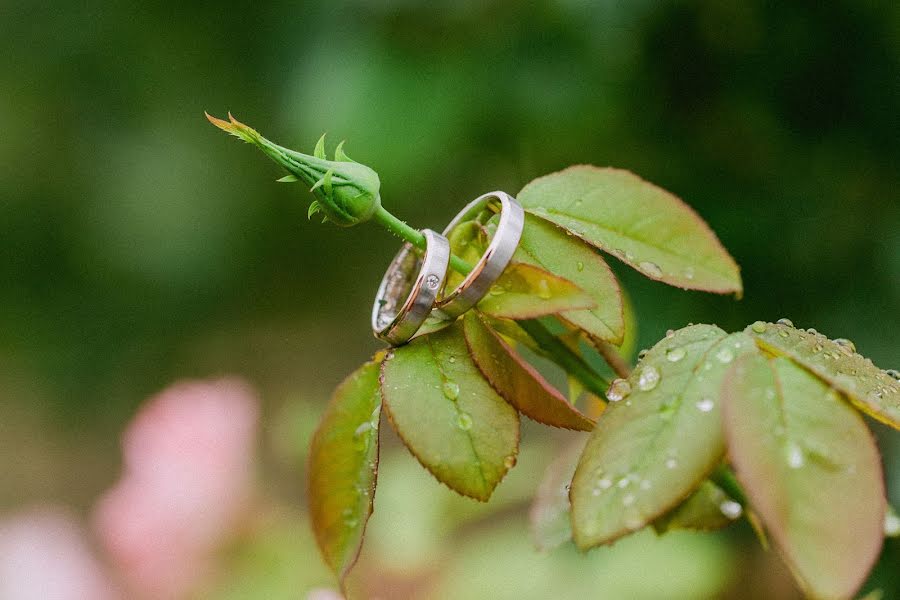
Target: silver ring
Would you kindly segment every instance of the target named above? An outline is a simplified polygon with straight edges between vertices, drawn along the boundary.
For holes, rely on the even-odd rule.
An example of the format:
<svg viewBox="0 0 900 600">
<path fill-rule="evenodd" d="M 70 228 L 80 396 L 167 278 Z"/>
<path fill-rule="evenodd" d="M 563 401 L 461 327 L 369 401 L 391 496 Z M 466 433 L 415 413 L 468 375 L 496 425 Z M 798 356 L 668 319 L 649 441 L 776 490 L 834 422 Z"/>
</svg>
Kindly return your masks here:
<svg viewBox="0 0 900 600">
<path fill-rule="evenodd" d="M 439 291 L 444 283 L 448 268 L 451 247 L 445 236 L 425 228 L 422 232 L 426 241 L 425 256 L 419 256 L 410 243 L 406 242 L 388 267 L 378 289 L 371 316 L 372 328 L 376 337 L 394 346 L 404 344 L 412 338 L 430 314 Z"/>
<path fill-rule="evenodd" d="M 457 215 L 443 231 L 443 235 L 447 236 L 458 225 L 474 218 L 487 209 L 493 199 L 500 202 L 500 218 L 496 232 L 484 253 L 472 270 L 453 291 L 446 293 L 439 299 L 436 310 L 440 316 L 449 319 L 456 318 L 477 304 L 487 293 L 493 284 L 501 275 L 510 261 L 519 243 L 524 225 L 524 210 L 514 198 L 499 190 L 482 195 L 470 203 Z"/>
</svg>

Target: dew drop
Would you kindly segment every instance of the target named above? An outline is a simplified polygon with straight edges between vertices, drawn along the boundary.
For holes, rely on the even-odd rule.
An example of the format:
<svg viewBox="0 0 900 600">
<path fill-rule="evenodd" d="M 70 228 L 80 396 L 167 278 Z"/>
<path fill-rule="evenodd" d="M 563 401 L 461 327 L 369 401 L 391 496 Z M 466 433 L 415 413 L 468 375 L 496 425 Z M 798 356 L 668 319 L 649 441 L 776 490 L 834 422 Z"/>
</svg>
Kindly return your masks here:
<svg viewBox="0 0 900 600">
<path fill-rule="evenodd" d="M 660 374 L 657 368 L 651 365 L 648 365 L 641 370 L 638 379 L 638 388 L 644 391 L 649 391 L 657 387 L 660 380 Z"/>
<path fill-rule="evenodd" d="M 788 338 L 789 336 L 789 332 L 786 330 L 780 330 L 779 333 L 780 337 L 784 338 Z"/>
<path fill-rule="evenodd" d="M 428 288 L 432 289 L 436 289 L 440 283 L 440 279 L 437 275 L 431 274 L 426 278 L 425 282 Z"/>
<path fill-rule="evenodd" d="M 580 261 L 579 260 L 576 264 L 576 270 L 580 272 L 584 270 L 584 263 Z"/>
<path fill-rule="evenodd" d="M 537 294 L 539 298 L 546 300 L 551 297 L 551 293 L 549 285 L 546 279 L 541 279 L 538 283 L 538 292 Z"/>
<path fill-rule="evenodd" d="M 710 398 L 703 398 L 696 403 L 696 407 L 702 412 L 710 412 L 714 407 L 714 401 Z"/>
<path fill-rule="evenodd" d="M 661 277 L 663 273 L 660 267 L 655 263 L 648 261 L 643 261 L 639 263 L 639 268 L 646 274 L 652 277 Z"/>
<path fill-rule="evenodd" d="M 675 331 L 672 329 L 668 329 L 666 332 L 666 336 L 667 338 L 671 338 L 674 337 Z"/>
<path fill-rule="evenodd" d="M 755 321 L 751 326 L 752 331 L 756 333 L 760 333 L 760 334 L 765 332 L 767 328 L 767 324 L 762 321 Z"/>
<path fill-rule="evenodd" d="M 627 380 L 619 378 L 614 380 L 607 391 L 606 396 L 609 401 L 614 402 L 620 401 L 628 396 L 631 392 L 631 385 Z"/>
<path fill-rule="evenodd" d="M 638 354 L 638 358 L 639 360 L 643 360 L 646 356 L 648 354 L 648 350 L 646 349 L 641 349 Z"/>
<path fill-rule="evenodd" d="M 786 318 L 782 318 L 777 321 L 778 324 L 790 327 L 794 327 L 793 323 L 790 319 Z"/>
<path fill-rule="evenodd" d="M 603 477 L 597 481 L 597 487 L 602 490 L 609 489 L 613 485 L 611 479 L 607 477 Z"/>
<path fill-rule="evenodd" d="M 665 464 L 666 468 L 672 470 L 676 468 L 677 468 L 678 464 L 677 460 L 674 458 L 668 458 L 665 462 Z"/>
<path fill-rule="evenodd" d="M 717 359 L 720 362 L 724 364 L 730 363 L 734 359 L 734 355 L 731 349 L 727 347 L 723 347 L 715 355 Z"/>
<path fill-rule="evenodd" d="M 806 332 L 812 335 L 818 335 L 818 331 L 816 329 L 812 328 L 808 328 Z"/>
<path fill-rule="evenodd" d="M 793 469 L 798 469 L 804 466 L 805 460 L 802 449 L 794 442 L 789 442 L 786 448 L 786 458 L 788 466 Z"/>
<path fill-rule="evenodd" d="M 472 427 L 473 421 L 471 416 L 464 412 L 460 412 L 457 418 L 457 425 L 460 429 L 464 430 L 468 430 Z"/>
<path fill-rule="evenodd" d="M 816 353 L 820 352 L 822 349 L 822 345 L 818 343 L 816 343 L 813 347 L 813 352 Z"/>
<path fill-rule="evenodd" d="M 630 252 L 626 251 L 625 254 L 625 259 L 630 262 L 632 262 L 635 260 L 635 256 Z"/>
<path fill-rule="evenodd" d="M 353 437 L 353 446 L 358 451 L 363 451 L 367 449 L 369 440 L 368 439 L 368 433 L 373 427 L 369 420 L 359 425 L 354 432 Z"/>
<path fill-rule="evenodd" d="M 489 294 L 492 296 L 498 296 L 503 294 L 507 291 L 501 286 L 499 285 L 495 285 L 490 288 Z"/>
<path fill-rule="evenodd" d="M 454 356 L 450 356 L 448 360 L 451 364 L 456 362 L 456 358 Z"/>
<path fill-rule="evenodd" d="M 641 528 L 645 525 L 645 521 L 640 515 L 633 511 L 627 511 L 624 517 L 624 524 L 630 531 L 635 531 Z"/>
<path fill-rule="evenodd" d="M 627 475 L 618 481 L 617 486 L 622 489 L 626 488 L 630 483 L 630 479 Z"/>
<path fill-rule="evenodd" d="M 884 535 L 887 537 L 895 537 L 900 536 L 900 516 L 890 511 L 886 513 L 884 521 Z"/>
<path fill-rule="evenodd" d="M 895 380 L 896 380 L 900 381 L 900 371 L 899 371 L 895 369 L 887 369 L 885 372 L 886 374 Z"/>
<path fill-rule="evenodd" d="M 739 518 L 743 512 L 743 508 L 741 504 L 732 500 L 724 500 L 719 506 L 720 510 L 724 516 L 732 520 Z"/>
<path fill-rule="evenodd" d="M 765 395 L 766 399 L 771 400 L 775 399 L 776 394 L 774 389 L 768 387 L 765 391 Z"/>
<path fill-rule="evenodd" d="M 646 479 L 641 481 L 640 486 L 639 484 L 640 489 L 645 491 L 650 489 L 652 486 L 652 482 Z"/>
<path fill-rule="evenodd" d="M 677 362 L 684 358 L 686 354 L 686 352 L 683 347 L 677 347 L 671 348 L 666 352 L 666 357 L 669 362 Z"/>
<path fill-rule="evenodd" d="M 506 469 L 510 469 L 514 467 L 517 463 L 517 459 L 516 455 L 508 455 L 504 460 L 504 465 Z"/>
<path fill-rule="evenodd" d="M 630 506 L 634 504 L 636 497 L 632 494 L 627 494 L 622 498 L 622 502 L 623 506 Z"/>
<path fill-rule="evenodd" d="M 691 280 L 694 279 L 695 273 L 695 271 L 693 267 L 687 267 L 684 271 L 684 275 L 687 279 Z"/>
<path fill-rule="evenodd" d="M 844 338 L 838 338 L 833 340 L 846 354 L 851 355 L 856 352 L 856 348 L 854 343 L 848 339 Z"/>
<path fill-rule="evenodd" d="M 459 385 L 452 381 L 445 381 L 442 386 L 443 395 L 450 400 L 455 400 L 458 398 L 460 391 Z"/>
</svg>

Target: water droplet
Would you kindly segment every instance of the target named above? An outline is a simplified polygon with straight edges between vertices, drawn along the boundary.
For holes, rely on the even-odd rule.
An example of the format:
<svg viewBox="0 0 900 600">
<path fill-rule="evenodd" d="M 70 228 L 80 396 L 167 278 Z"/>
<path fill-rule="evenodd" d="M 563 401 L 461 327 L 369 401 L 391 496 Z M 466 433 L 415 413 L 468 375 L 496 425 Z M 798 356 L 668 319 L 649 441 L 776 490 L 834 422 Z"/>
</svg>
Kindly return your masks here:
<svg viewBox="0 0 900 600">
<path fill-rule="evenodd" d="M 517 459 L 516 455 L 508 455 L 504 460 L 504 465 L 507 469 L 511 469 L 516 465 Z"/>
<path fill-rule="evenodd" d="M 798 469 L 804 466 L 805 462 L 803 451 L 795 442 L 789 442 L 786 448 L 786 458 L 788 466 L 793 469 Z"/>
<path fill-rule="evenodd" d="M 541 279 L 538 283 L 538 297 L 545 300 L 551 298 L 551 293 L 549 285 L 546 279 Z"/>
<path fill-rule="evenodd" d="M 724 500 L 719 506 L 721 512 L 728 518 L 734 520 L 740 517 L 743 512 L 743 508 L 741 504 L 732 500 Z"/>
<path fill-rule="evenodd" d="M 457 425 L 460 429 L 464 430 L 468 430 L 472 427 L 473 421 L 471 416 L 464 412 L 460 412 L 457 418 Z"/>
<path fill-rule="evenodd" d="M 715 404 L 712 398 L 703 398 L 696 403 L 696 407 L 702 412 L 710 412 L 714 408 Z"/>
<path fill-rule="evenodd" d="M 695 273 L 695 271 L 693 267 L 687 267 L 684 271 L 684 275 L 687 279 L 691 280 L 694 279 Z"/>
<path fill-rule="evenodd" d="M 777 321 L 778 324 L 790 327 L 794 327 L 793 323 L 790 319 L 786 318 L 782 318 Z"/>
<path fill-rule="evenodd" d="M 856 352 L 856 348 L 854 343 L 848 339 L 844 338 L 838 338 L 833 340 L 846 354 L 851 355 Z"/>
<path fill-rule="evenodd" d="M 606 396 L 609 401 L 613 402 L 617 402 L 627 397 L 631 392 L 631 385 L 627 380 L 619 378 L 614 380 L 607 391 Z"/>
<path fill-rule="evenodd" d="M 352 528 L 356 527 L 358 524 L 358 520 L 355 515 L 352 509 L 348 508 L 342 511 L 343 522 L 347 527 Z"/>
<path fill-rule="evenodd" d="M 436 289 L 440 282 L 440 278 L 436 275 L 432 274 L 428 275 L 425 281 L 426 285 L 431 289 Z"/>
<path fill-rule="evenodd" d="M 670 348 L 666 353 L 666 357 L 669 362 L 677 362 L 686 356 L 686 352 L 683 347 L 676 347 L 674 348 Z"/>
<path fill-rule="evenodd" d="M 609 489 L 612 485 L 611 479 L 607 477 L 603 477 L 597 481 L 597 487 L 603 490 Z"/>
<path fill-rule="evenodd" d="M 755 321 L 751 326 L 752 331 L 756 333 L 760 333 L 760 334 L 765 332 L 767 328 L 767 324 L 762 321 Z"/>
<path fill-rule="evenodd" d="M 807 333 L 814 335 L 818 335 L 818 331 L 816 329 L 812 328 L 808 328 L 807 331 Z"/>
<path fill-rule="evenodd" d="M 730 363 L 734 359 L 734 355 L 731 349 L 727 347 L 723 347 L 715 355 L 717 359 L 720 362 L 724 364 Z"/>
<path fill-rule="evenodd" d="M 630 262 L 633 262 L 635 259 L 635 257 L 631 252 L 627 251 L 625 253 L 625 259 Z"/>
<path fill-rule="evenodd" d="M 816 353 L 820 352 L 822 349 L 822 345 L 818 343 L 816 343 L 813 347 L 813 352 Z"/>
<path fill-rule="evenodd" d="M 671 338 L 674 337 L 675 331 L 672 329 L 668 329 L 666 332 L 666 336 L 667 338 Z"/>
<path fill-rule="evenodd" d="M 900 371 L 899 371 L 895 369 L 889 369 L 885 370 L 886 374 L 895 380 L 896 380 L 900 381 Z"/>
<path fill-rule="evenodd" d="M 442 386 L 442 390 L 445 397 L 451 400 L 455 400 L 458 398 L 460 391 L 459 385 L 452 381 L 445 381 Z"/>
<path fill-rule="evenodd" d="M 638 388 L 644 391 L 649 391 L 655 388 L 658 384 L 660 380 L 660 374 L 657 368 L 651 365 L 648 365 L 641 370 L 638 379 Z"/>
<path fill-rule="evenodd" d="M 671 470 L 677 468 L 678 464 L 677 460 L 674 458 L 668 458 L 665 463 L 666 468 Z"/>
<path fill-rule="evenodd" d="M 650 480 L 644 479 L 646 480 L 642 480 L 639 486 L 641 490 L 648 490 L 652 487 L 652 483 Z"/>
<path fill-rule="evenodd" d="M 780 337 L 784 338 L 788 338 L 789 336 L 789 332 L 786 330 L 780 330 L 779 333 Z"/>
<path fill-rule="evenodd" d="M 490 288 L 489 294 L 493 296 L 498 296 L 503 294 L 507 291 L 502 286 L 498 285 L 495 285 Z"/>
<path fill-rule="evenodd" d="M 887 512 L 884 521 L 884 535 L 887 537 L 895 537 L 900 536 L 900 516 L 892 512 Z"/>
<path fill-rule="evenodd" d="M 618 481 L 617 486 L 622 489 L 626 488 L 630 483 L 630 479 L 627 475 Z"/>
<path fill-rule="evenodd" d="M 454 356 L 450 356 L 448 360 L 450 363 L 454 363 L 456 362 L 456 358 Z"/>
<path fill-rule="evenodd" d="M 641 349 L 638 354 L 638 358 L 639 360 L 643 360 L 646 356 L 648 354 L 648 350 L 646 349 Z"/>
<path fill-rule="evenodd" d="M 584 270 L 584 263 L 580 261 L 579 260 L 576 264 L 576 270 L 580 272 Z"/>
<path fill-rule="evenodd" d="M 776 394 L 774 389 L 768 387 L 765 391 L 765 395 L 766 399 L 771 400 L 775 399 Z"/>
<path fill-rule="evenodd" d="M 622 502 L 623 506 L 630 506 L 634 504 L 636 497 L 632 494 L 627 494 L 622 498 Z"/>
<path fill-rule="evenodd" d="M 635 531 L 641 528 L 645 525 L 645 520 L 635 511 L 631 510 L 626 512 L 624 519 L 624 523 L 627 528 L 632 531 Z"/>
<path fill-rule="evenodd" d="M 662 271 L 660 267 L 655 263 L 648 261 L 643 261 L 639 263 L 639 268 L 646 274 L 652 277 L 662 277 Z"/>
</svg>

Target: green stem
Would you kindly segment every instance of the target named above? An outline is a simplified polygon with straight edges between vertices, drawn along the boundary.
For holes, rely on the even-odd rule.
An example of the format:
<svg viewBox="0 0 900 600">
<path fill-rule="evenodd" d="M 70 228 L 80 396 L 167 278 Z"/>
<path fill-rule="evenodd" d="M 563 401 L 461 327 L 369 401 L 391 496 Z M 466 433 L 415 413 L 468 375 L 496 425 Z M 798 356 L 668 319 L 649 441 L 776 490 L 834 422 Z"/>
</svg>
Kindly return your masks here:
<svg viewBox="0 0 900 600">
<path fill-rule="evenodd" d="M 709 478 L 732 498 L 743 506 L 747 505 L 747 499 L 744 492 L 732 471 L 724 465 L 719 465 Z"/>
<path fill-rule="evenodd" d="M 382 206 L 379 206 L 373 217 L 375 221 L 382 225 L 390 232 L 407 242 L 424 251 L 426 246 L 425 238 L 422 233 L 396 217 Z M 472 266 L 462 259 L 451 253 L 450 260 L 450 267 L 456 272 L 466 275 L 472 271 Z"/>
<path fill-rule="evenodd" d="M 601 399 L 605 401 L 607 391 L 609 383 L 595 372 L 579 355 L 574 352 L 537 319 L 517 321 L 518 325 L 532 337 L 538 345 L 550 355 L 556 363 L 577 379 L 590 391 Z"/>
</svg>

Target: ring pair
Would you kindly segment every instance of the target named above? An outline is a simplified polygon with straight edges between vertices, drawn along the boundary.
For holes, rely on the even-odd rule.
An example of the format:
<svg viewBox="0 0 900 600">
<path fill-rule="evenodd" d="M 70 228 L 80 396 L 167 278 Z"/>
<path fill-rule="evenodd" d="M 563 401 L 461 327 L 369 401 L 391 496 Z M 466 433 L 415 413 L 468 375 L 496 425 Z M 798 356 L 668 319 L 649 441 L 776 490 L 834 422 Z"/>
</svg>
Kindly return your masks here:
<svg viewBox="0 0 900 600">
<path fill-rule="evenodd" d="M 451 320 L 461 315 L 478 303 L 504 271 L 519 244 L 524 224 L 524 211 L 515 199 L 500 190 L 479 196 L 459 212 L 441 234 L 428 229 L 421 230 L 426 242 L 424 254 L 419 256 L 411 243 L 406 242 L 390 264 L 379 286 L 372 312 L 372 328 L 376 337 L 394 346 L 408 342 L 432 314 L 440 320 Z M 487 211 L 500 214 L 496 230 L 487 248 L 470 273 L 451 291 L 444 290 L 449 267 L 451 251 L 447 236 L 460 224 L 477 218 Z"/>
</svg>

